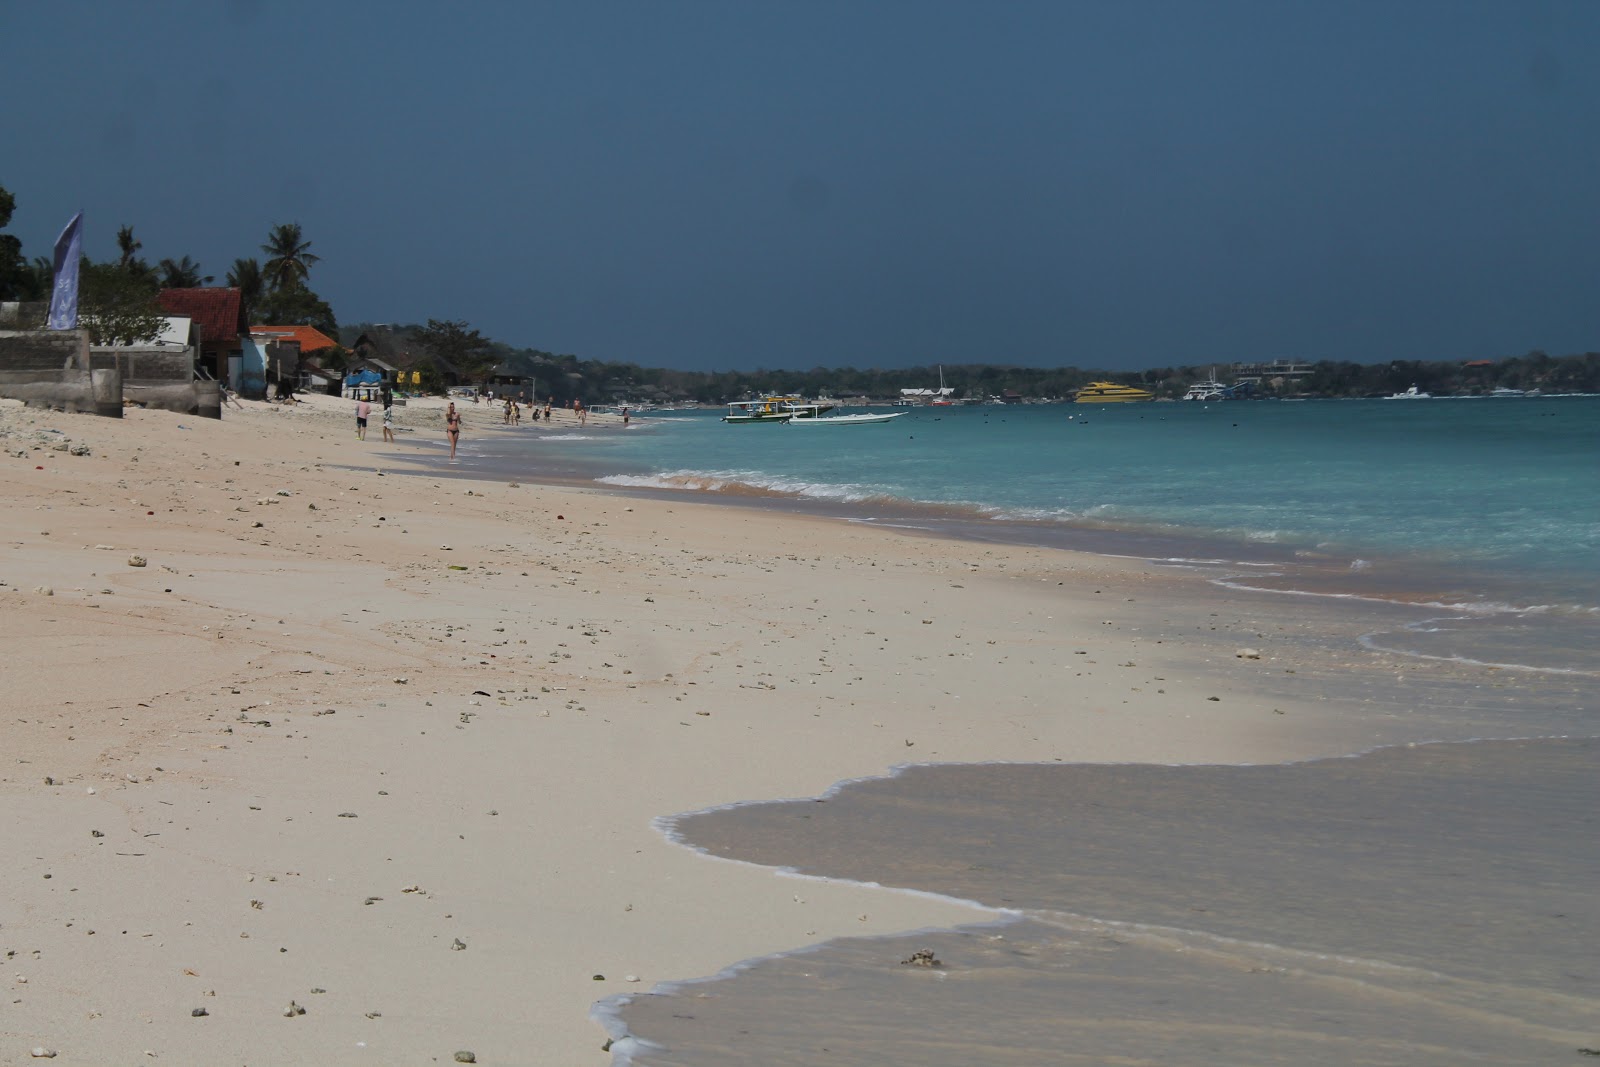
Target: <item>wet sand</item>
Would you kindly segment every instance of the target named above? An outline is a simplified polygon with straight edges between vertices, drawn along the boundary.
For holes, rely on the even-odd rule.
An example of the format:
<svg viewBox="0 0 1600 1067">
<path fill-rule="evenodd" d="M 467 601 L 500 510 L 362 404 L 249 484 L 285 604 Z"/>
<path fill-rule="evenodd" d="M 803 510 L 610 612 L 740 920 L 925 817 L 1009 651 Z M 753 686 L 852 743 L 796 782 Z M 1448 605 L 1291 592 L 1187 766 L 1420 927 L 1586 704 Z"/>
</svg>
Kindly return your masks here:
<svg viewBox="0 0 1600 1067">
<path fill-rule="evenodd" d="M 1600 975 L 1589 942 L 1600 925 L 1600 834 L 1596 834 L 1600 742 L 1589 739 L 1409 745 L 1353 757 L 1277 766 L 951 766 L 910 768 L 893 778 L 852 783 L 819 800 L 742 807 L 678 819 L 673 832 L 715 856 L 980 901 L 1014 917 L 998 925 L 880 940 L 851 939 L 802 954 L 761 961 L 730 977 L 628 999 L 613 1024 L 637 1038 L 625 1050 L 638 1065 L 918 1061 L 929 1065 L 1019 1062 L 1405 1064 L 1564 1062 L 1594 1042 L 1600 1023 Z M 931 952 L 939 966 L 919 966 L 916 953 Z"/>
</svg>

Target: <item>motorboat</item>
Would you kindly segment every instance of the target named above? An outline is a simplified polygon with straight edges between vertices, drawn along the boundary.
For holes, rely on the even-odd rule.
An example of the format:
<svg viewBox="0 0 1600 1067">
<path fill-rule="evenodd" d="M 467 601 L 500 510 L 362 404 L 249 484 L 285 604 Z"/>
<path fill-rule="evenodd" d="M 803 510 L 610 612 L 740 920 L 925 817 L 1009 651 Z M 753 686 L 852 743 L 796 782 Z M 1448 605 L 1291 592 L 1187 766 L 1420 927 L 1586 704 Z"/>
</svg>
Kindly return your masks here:
<svg viewBox="0 0 1600 1067">
<path fill-rule="evenodd" d="M 1393 394 L 1383 399 L 1394 400 L 1428 399 L 1432 398 L 1430 393 L 1419 390 L 1417 386 L 1414 384 L 1405 391 Z"/>
<path fill-rule="evenodd" d="M 812 418 L 797 418 L 788 420 L 788 425 L 795 426 L 819 427 L 826 426 L 854 426 L 886 423 L 907 413 L 902 411 L 890 413 L 867 413 L 849 414 Z"/>
<path fill-rule="evenodd" d="M 1491 397 L 1498 397 L 1502 398 L 1511 397 L 1523 397 L 1528 395 L 1524 390 L 1507 387 L 1495 387 L 1488 395 Z"/>
<path fill-rule="evenodd" d="M 1226 400 L 1232 398 L 1231 390 L 1226 386 L 1214 380 L 1208 380 L 1193 384 L 1180 400 L 1206 402 Z"/>
<path fill-rule="evenodd" d="M 728 413 L 722 418 L 723 422 L 732 424 L 785 423 L 795 419 L 813 419 L 835 407 L 835 403 L 822 401 L 808 402 L 797 396 L 768 395 L 756 400 L 730 403 Z"/>
<path fill-rule="evenodd" d="M 1213 368 L 1208 379 L 1193 384 L 1181 399 L 1185 401 L 1207 402 L 1233 399 L 1233 390 L 1215 379 L 1215 372 Z"/>
<path fill-rule="evenodd" d="M 1110 382 L 1101 381 L 1089 383 L 1077 391 L 1074 398 L 1075 403 L 1121 403 L 1154 401 L 1155 397 L 1152 392 L 1136 387 Z"/>
</svg>

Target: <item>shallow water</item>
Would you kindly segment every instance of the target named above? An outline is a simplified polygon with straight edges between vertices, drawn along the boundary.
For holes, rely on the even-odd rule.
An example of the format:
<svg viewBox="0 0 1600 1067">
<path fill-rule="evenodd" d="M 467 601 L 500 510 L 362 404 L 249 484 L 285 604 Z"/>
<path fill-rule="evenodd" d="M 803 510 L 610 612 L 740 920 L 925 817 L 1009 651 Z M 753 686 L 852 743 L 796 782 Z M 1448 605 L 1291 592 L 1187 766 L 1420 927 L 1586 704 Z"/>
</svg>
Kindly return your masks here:
<svg viewBox="0 0 1600 1067">
<path fill-rule="evenodd" d="M 891 424 L 828 430 L 726 426 L 712 412 L 646 418 L 629 427 L 560 434 L 507 431 L 477 438 L 461 469 L 512 477 L 558 477 L 630 490 L 666 491 L 708 500 L 823 510 L 852 519 L 972 539 L 1037 544 L 1159 559 L 1216 561 L 1214 579 L 1281 593 L 1385 599 L 1436 607 L 1438 625 L 1399 630 L 1383 645 L 1388 651 L 1437 658 L 1600 674 L 1600 397 L 1553 397 L 1393 403 L 1362 401 L 915 409 Z"/>
<path fill-rule="evenodd" d="M 1567 1062 L 1600 1040 L 1600 974 L 1591 939 L 1600 926 L 1600 742 L 1587 738 L 1398 746 L 1354 757 L 1278 766 L 998 765 L 913 767 L 892 778 L 851 783 L 822 800 L 752 805 L 679 818 L 674 833 L 712 854 L 824 876 L 910 888 L 976 901 L 1015 916 L 1007 924 L 898 938 L 850 940 L 754 963 L 733 976 L 627 999 L 610 1024 L 635 1036 L 620 1049 L 637 1064 L 802 1063 L 1248 1063 L 1387 1064 Z M 924 948 L 943 962 L 938 968 L 902 963 Z"/>
</svg>

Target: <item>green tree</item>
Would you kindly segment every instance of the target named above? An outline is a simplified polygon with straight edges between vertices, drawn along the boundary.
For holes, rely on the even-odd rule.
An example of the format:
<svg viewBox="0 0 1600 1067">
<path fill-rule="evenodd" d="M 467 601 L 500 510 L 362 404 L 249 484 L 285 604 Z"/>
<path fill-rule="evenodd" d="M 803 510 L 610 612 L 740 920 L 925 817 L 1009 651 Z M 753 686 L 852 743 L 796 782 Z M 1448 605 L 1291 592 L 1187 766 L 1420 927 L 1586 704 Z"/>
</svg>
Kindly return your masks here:
<svg viewBox="0 0 1600 1067">
<path fill-rule="evenodd" d="M 495 361 L 493 344 L 475 329 L 468 329 L 465 320 L 438 320 L 430 319 L 425 327 L 416 330 L 413 334 L 415 340 L 431 349 L 436 355 L 452 364 L 470 381 L 481 381 L 493 367 Z"/>
<path fill-rule="evenodd" d="M 274 288 L 261 297 L 255 318 L 261 323 L 275 325 L 306 325 L 314 327 L 328 336 L 337 336 L 338 325 L 331 307 L 303 284 L 285 288 Z"/>
<path fill-rule="evenodd" d="M 154 339 L 165 326 L 165 318 L 155 302 L 157 290 L 153 277 L 140 277 L 116 263 L 94 264 L 85 257 L 80 262 L 79 327 L 88 330 L 92 344 L 141 344 Z"/>
<path fill-rule="evenodd" d="M 49 300 L 53 290 L 54 276 L 53 258 L 37 255 L 26 267 L 19 291 L 19 300 L 41 302 Z"/>
<path fill-rule="evenodd" d="M 303 238 L 301 226 L 297 223 L 285 223 L 274 226 L 267 242 L 260 248 L 268 257 L 263 268 L 263 276 L 270 289 L 277 291 L 305 285 L 311 267 L 320 261 L 320 257 L 310 252 L 311 243 Z"/>
<path fill-rule="evenodd" d="M 215 279 L 211 276 L 201 276 L 200 265 L 185 254 L 179 262 L 169 258 L 161 260 L 157 269 L 160 288 L 196 288 Z"/>
<path fill-rule="evenodd" d="M 116 239 L 119 250 L 119 266 L 125 270 L 129 270 L 137 261 L 137 253 L 142 247 L 142 242 L 135 239 L 132 225 L 124 225 L 119 228 Z"/>
<path fill-rule="evenodd" d="M 146 282 L 154 282 L 156 278 L 155 270 L 142 258 L 137 254 L 142 248 L 142 242 L 136 239 L 131 224 L 119 227 L 117 238 L 119 258 L 115 266 L 136 279 Z"/>
<path fill-rule="evenodd" d="M 236 259 L 233 266 L 226 275 L 227 285 L 240 289 L 247 321 L 259 322 L 254 316 L 263 296 L 263 276 L 258 261 L 252 257 Z"/>
<path fill-rule="evenodd" d="M 31 298 L 24 295 L 27 285 L 29 271 L 22 252 L 20 239 L 13 235 L 0 233 L 0 300 L 11 301 Z M 0 230 L 8 225 L 15 209 L 15 196 L 0 186 Z"/>
</svg>

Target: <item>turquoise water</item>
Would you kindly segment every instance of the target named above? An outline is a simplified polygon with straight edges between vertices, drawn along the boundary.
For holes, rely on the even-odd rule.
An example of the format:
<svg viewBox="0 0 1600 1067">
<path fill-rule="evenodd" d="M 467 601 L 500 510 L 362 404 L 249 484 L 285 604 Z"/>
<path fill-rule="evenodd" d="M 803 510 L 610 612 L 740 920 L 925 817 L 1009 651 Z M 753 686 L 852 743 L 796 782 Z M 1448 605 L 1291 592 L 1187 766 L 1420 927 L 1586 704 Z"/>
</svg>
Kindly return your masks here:
<svg viewBox="0 0 1600 1067">
<path fill-rule="evenodd" d="M 600 448 L 604 460 L 628 471 L 602 480 L 615 484 L 766 490 L 825 500 L 881 503 L 900 500 L 962 506 L 995 518 L 1052 520 L 1218 536 L 1245 544 L 1265 542 L 1336 550 L 1446 554 L 1533 568 L 1556 564 L 1600 571 L 1600 398 L 1332 402 L 922 408 L 884 425 L 823 430 L 768 426 L 726 426 L 708 412 L 653 418 Z"/>
<path fill-rule="evenodd" d="M 472 463 L 557 473 L 619 489 L 827 513 L 847 520 L 1140 557 L 1231 588 L 1319 600 L 1332 613 L 1395 617 L 1359 639 L 1370 650 L 1469 665 L 1395 676 L 1392 694 L 1331 678 L 1353 731 L 1391 746 L 1357 759 L 1257 767 L 912 766 L 889 778 L 842 784 L 821 804 L 747 802 L 663 821 L 673 840 L 728 859 L 978 901 L 1007 916 L 1004 923 L 884 939 L 846 939 L 743 963 L 706 982 L 670 983 L 598 1006 L 617 1064 L 1009 1063 L 1400 1064 L 1563 1062 L 1600 1043 L 1597 978 L 1582 936 L 1595 925 L 1595 689 L 1600 659 L 1600 397 L 917 409 L 887 425 L 831 429 L 722 425 L 714 412 L 651 417 L 631 428 L 545 436 L 512 433 L 485 439 Z M 906 965 L 923 951 L 943 961 L 937 970 Z M 1458 745 L 1408 745 L 1438 738 L 1481 739 Z M 1470 665 L 1518 668 L 1511 676 Z"/>
<path fill-rule="evenodd" d="M 829 429 L 724 425 L 716 412 L 670 413 L 638 419 L 631 427 L 549 435 L 512 431 L 478 440 L 475 464 L 538 468 L 615 487 L 691 493 L 707 499 L 829 510 L 857 520 L 925 528 L 973 538 L 1047 544 L 1211 566 L 1213 580 L 1288 593 L 1370 597 L 1432 606 L 1454 614 L 1424 620 L 1392 651 L 1548 669 L 1596 670 L 1600 638 L 1600 396 L 1412 401 L 1330 401 L 1193 404 L 993 406 L 913 409 L 888 424 Z"/>
</svg>

